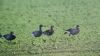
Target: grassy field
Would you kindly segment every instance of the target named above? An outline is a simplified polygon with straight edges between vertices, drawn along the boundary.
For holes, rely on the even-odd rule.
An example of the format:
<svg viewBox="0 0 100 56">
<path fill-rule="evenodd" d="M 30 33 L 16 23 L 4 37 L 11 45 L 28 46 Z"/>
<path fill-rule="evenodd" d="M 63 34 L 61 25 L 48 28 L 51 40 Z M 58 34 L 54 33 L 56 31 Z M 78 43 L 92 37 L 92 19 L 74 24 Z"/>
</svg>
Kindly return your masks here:
<svg viewBox="0 0 100 56">
<path fill-rule="evenodd" d="M 17 37 L 16 39 L 12 41 L 13 42 L 9 44 L 4 38 L 2 39 L 0 39 L 0 56 L 100 56 L 100 0 L 0 0 L 0 33 L 5 34 L 11 32 L 9 31 L 14 31 Z M 47 29 L 52 25 L 54 25 L 54 29 L 55 31 L 54 35 L 53 35 L 49 37 L 44 35 L 40 36 L 42 37 L 36 38 L 31 35 L 32 31 L 37 30 L 40 23 L 41 24 L 47 26 L 43 28 L 43 31 Z M 80 25 L 80 32 L 78 35 L 69 37 L 68 34 L 64 35 L 64 31 L 69 28 L 71 27 L 75 27 L 76 24 Z M 46 42 L 42 41 L 45 40 L 46 40 Z"/>
</svg>

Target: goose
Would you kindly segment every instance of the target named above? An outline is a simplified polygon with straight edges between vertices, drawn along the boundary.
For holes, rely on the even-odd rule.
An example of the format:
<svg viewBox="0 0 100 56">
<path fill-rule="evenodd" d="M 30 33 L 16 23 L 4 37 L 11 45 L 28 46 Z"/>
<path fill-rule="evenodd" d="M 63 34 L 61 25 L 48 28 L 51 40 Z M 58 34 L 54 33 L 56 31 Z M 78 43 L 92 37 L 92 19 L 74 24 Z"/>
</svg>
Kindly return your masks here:
<svg viewBox="0 0 100 56">
<path fill-rule="evenodd" d="M 43 25 L 39 25 L 39 30 L 31 32 L 33 33 L 31 34 L 35 37 L 40 37 L 42 34 L 42 29 Z"/>
<path fill-rule="evenodd" d="M 54 33 L 54 29 L 53 31 L 54 26 L 51 26 L 50 29 L 47 30 L 43 32 L 45 35 L 50 36 Z"/>
<path fill-rule="evenodd" d="M 76 24 L 76 28 L 70 28 L 65 31 L 68 31 L 63 34 L 67 34 L 65 33 L 69 32 L 69 36 L 72 35 L 77 35 L 80 31 L 79 27 L 81 26 L 77 25 Z"/>
<path fill-rule="evenodd" d="M 3 35 L 3 36 L 6 40 L 11 41 L 15 39 L 16 37 L 14 34 L 14 32 L 11 32 L 8 34 Z"/>
</svg>

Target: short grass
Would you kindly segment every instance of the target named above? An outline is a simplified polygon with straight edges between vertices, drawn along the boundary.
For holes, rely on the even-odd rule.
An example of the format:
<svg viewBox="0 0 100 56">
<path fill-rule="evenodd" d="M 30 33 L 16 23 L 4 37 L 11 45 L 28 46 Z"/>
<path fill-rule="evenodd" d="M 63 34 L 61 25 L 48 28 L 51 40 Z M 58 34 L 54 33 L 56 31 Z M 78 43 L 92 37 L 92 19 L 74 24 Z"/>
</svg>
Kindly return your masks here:
<svg viewBox="0 0 100 56">
<path fill-rule="evenodd" d="M 99 0 L 0 0 L 0 33 L 5 34 L 11 32 L 9 31 L 14 31 L 17 37 L 16 39 L 11 42 L 13 43 L 9 43 L 3 38 L 4 39 L 0 39 L 0 56 L 100 56 L 100 5 Z M 55 34 L 49 37 L 44 35 L 38 38 L 36 38 L 31 35 L 32 31 L 37 30 L 40 23 L 41 24 L 47 26 L 43 28 L 43 31 L 47 29 L 52 25 L 54 25 Z M 71 27 L 75 27 L 76 24 L 80 25 L 80 29 L 81 31 L 78 35 L 69 37 L 67 33 L 66 35 L 63 34 L 65 30 Z M 45 40 L 46 40 L 46 42 L 42 41 Z"/>
</svg>

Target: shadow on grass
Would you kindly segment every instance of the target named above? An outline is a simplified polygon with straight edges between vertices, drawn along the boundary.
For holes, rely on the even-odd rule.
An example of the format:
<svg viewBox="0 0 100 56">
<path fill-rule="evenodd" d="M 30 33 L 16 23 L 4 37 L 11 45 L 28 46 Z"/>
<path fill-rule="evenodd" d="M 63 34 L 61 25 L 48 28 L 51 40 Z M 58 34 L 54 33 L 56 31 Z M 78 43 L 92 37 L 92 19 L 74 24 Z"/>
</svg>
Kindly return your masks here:
<svg viewBox="0 0 100 56">
<path fill-rule="evenodd" d="M 15 43 L 17 42 L 5 41 L 3 42 L 2 43 L 2 44 L 13 45 L 17 44 Z"/>
</svg>

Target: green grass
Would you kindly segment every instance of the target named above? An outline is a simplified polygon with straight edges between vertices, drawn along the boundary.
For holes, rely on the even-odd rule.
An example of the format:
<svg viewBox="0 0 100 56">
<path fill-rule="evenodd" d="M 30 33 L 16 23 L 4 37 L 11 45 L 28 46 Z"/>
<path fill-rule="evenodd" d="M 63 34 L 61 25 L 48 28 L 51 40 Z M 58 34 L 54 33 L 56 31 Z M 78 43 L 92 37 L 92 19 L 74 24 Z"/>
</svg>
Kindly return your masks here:
<svg viewBox="0 0 100 56">
<path fill-rule="evenodd" d="M 16 39 L 12 41 L 13 42 L 9 44 L 5 39 L 0 39 L 0 56 L 100 56 L 100 19 L 100 5 L 99 0 L 0 0 L 0 33 L 5 34 L 11 32 L 9 31 L 14 31 L 17 37 Z M 42 25 L 48 26 L 43 28 L 43 31 L 47 29 L 52 25 L 54 25 L 55 34 L 54 35 L 50 37 L 43 35 L 41 37 L 37 38 L 35 38 L 31 35 L 32 31 L 37 30 L 39 24 L 44 24 Z M 81 32 L 77 35 L 74 37 L 69 37 L 68 34 L 66 35 L 63 34 L 65 30 L 71 27 L 75 27 L 79 23 Z M 43 40 L 46 40 L 46 42 L 43 42 Z"/>
</svg>

